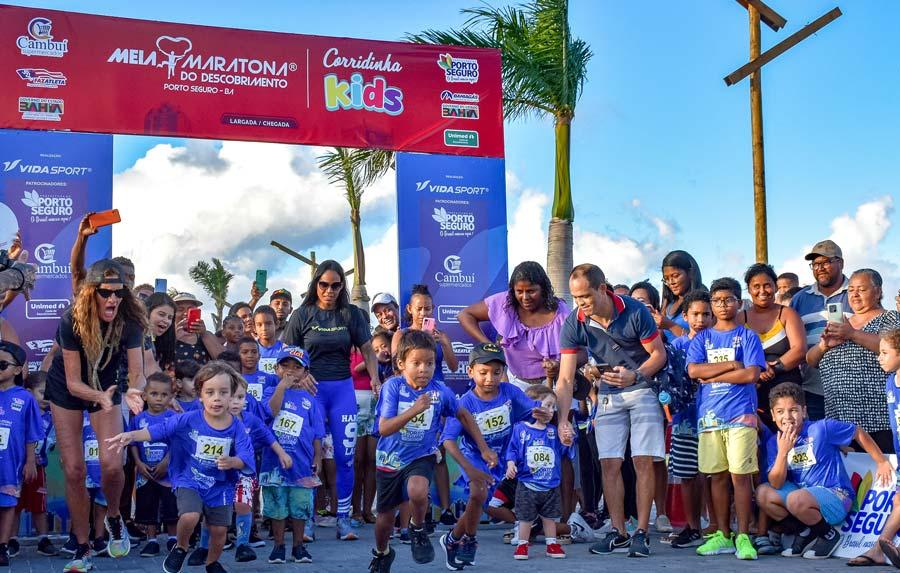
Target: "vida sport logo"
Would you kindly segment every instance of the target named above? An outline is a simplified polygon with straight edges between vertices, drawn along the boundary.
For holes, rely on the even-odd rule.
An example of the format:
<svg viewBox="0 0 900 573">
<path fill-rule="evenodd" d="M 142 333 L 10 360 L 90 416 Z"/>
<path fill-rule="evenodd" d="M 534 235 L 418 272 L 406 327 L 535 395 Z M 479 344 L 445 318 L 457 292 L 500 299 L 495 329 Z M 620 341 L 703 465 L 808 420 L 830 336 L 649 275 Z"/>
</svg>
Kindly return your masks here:
<svg viewBox="0 0 900 573">
<path fill-rule="evenodd" d="M 449 83 L 468 83 L 473 84 L 478 82 L 479 76 L 479 65 L 478 60 L 464 58 L 454 57 L 449 53 L 445 54 L 440 54 L 436 64 L 445 71 L 445 80 Z"/>
</svg>

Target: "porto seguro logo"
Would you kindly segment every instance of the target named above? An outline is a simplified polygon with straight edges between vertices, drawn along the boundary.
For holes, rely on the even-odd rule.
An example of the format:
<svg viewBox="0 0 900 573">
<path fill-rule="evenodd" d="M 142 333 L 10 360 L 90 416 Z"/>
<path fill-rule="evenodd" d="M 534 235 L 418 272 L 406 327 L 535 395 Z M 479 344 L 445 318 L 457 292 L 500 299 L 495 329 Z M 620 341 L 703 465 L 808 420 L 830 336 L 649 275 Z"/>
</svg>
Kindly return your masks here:
<svg viewBox="0 0 900 573">
<path fill-rule="evenodd" d="M 23 56 L 40 56 L 62 58 L 68 51 L 68 40 L 54 41 L 53 36 L 51 33 L 53 24 L 50 19 L 42 17 L 36 17 L 31 20 L 28 25 L 27 30 L 28 35 L 19 36 L 15 42 L 20 51 Z"/>
<path fill-rule="evenodd" d="M 444 70 L 445 76 L 445 81 L 449 83 L 468 83 L 473 84 L 478 82 L 479 76 L 479 64 L 477 59 L 473 59 L 454 57 L 449 53 L 444 54 L 440 54 L 437 63 L 440 68 Z"/>
<path fill-rule="evenodd" d="M 71 197 L 41 197 L 37 191 L 29 191 L 25 190 L 24 196 L 21 200 L 23 204 L 31 209 L 32 222 L 39 222 L 36 218 L 50 217 L 54 220 L 67 221 L 73 216 L 73 201 Z"/>
<path fill-rule="evenodd" d="M 443 207 L 433 209 L 432 219 L 439 223 L 440 229 L 440 236 L 469 236 L 475 231 L 475 217 L 473 213 L 448 211 Z"/>
</svg>

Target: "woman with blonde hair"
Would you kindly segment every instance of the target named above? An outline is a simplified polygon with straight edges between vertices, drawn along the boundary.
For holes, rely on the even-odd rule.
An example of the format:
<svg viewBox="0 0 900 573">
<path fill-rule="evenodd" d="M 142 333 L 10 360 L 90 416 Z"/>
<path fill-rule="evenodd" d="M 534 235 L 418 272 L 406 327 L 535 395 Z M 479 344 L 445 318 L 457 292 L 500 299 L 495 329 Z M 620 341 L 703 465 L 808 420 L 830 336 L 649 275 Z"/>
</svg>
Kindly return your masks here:
<svg viewBox="0 0 900 573">
<path fill-rule="evenodd" d="M 146 382 L 143 367 L 143 341 L 147 326 L 146 310 L 126 286 L 126 276 L 120 265 L 110 260 L 101 260 L 91 266 L 70 308 L 64 313 L 55 338 L 62 351 L 55 356 L 48 373 L 45 396 L 49 399 L 66 486 L 66 500 L 72 520 L 72 529 L 78 544 L 74 558 L 64 568 L 64 572 L 82 572 L 92 568 L 91 551 L 88 544 L 90 501 L 85 485 L 85 452 L 82 442 L 83 411 L 87 411 L 99 445 L 123 431 L 123 419 L 120 405 L 122 397 L 117 384 L 117 371 L 122 360 L 127 356 L 128 370 L 128 387 L 123 396 L 129 409 L 136 414 L 144 409 L 141 394 Z M 130 549 L 130 542 L 119 508 L 124 479 L 122 458 L 105 447 L 91 448 L 98 455 L 102 471 L 101 486 L 109 506 L 105 526 L 109 537 L 108 552 L 111 557 L 125 557 Z"/>
</svg>

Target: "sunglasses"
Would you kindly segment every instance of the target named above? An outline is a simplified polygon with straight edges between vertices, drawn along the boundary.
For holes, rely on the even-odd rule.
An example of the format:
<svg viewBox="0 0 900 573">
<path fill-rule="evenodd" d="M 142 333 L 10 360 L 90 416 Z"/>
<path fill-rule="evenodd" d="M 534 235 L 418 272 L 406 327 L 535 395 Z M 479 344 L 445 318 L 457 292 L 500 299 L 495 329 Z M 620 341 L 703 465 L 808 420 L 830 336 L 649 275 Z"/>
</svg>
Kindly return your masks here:
<svg viewBox="0 0 900 573">
<path fill-rule="evenodd" d="M 337 282 L 331 283 L 323 281 L 318 281 L 318 288 L 324 291 L 332 290 L 333 291 L 338 291 L 342 288 L 343 284 L 341 281 Z"/>
<path fill-rule="evenodd" d="M 124 287 L 116 290 L 102 288 L 98 288 L 95 292 L 103 299 L 107 299 L 114 294 L 120 299 L 124 299 L 128 292 L 127 288 Z"/>
<path fill-rule="evenodd" d="M 0 371 L 5 371 L 10 367 L 14 368 L 19 366 L 20 365 L 16 363 L 12 363 L 4 360 L 0 360 Z"/>
</svg>

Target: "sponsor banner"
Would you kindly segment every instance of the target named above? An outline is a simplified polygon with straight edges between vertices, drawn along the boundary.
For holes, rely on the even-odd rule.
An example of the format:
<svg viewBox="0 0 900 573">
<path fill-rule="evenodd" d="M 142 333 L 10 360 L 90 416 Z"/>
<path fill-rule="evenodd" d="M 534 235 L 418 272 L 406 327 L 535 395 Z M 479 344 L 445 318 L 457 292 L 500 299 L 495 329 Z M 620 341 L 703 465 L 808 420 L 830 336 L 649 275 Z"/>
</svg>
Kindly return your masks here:
<svg viewBox="0 0 900 573">
<path fill-rule="evenodd" d="M 397 184 L 400 302 L 406 305 L 413 284 L 426 284 L 434 298 L 436 327 L 447 334 L 460 361 L 458 373 L 444 372 L 448 384 L 459 393 L 466 389 L 468 378 L 466 374 L 467 359 L 474 342 L 459 325 L 457 316 L 463 308 L 507 287 L 507 236 L 504 165 L 503 159 L 459 157 L 402 153 L 397 155 Z"/>
<path fill-rule="evenodd" d="M 157 135 L 350 147 L 374 147 L 406 151 L 492 157 L 503 157 L 501 58 L 499 50 L 423 45 L 241 30 L 98 16 L 67 12 L 0 5 L 0 76 L 6 89 L 0 91 L 0 128 Z"/>
<path fill-rule="evenodd" d="M 27 353 L 31 370 L 36 370 L 52 345 L 59 319 L 68 306 L 72 295 L 70 255 L 82 217 L 89 211 L 102 211 L 112 207 L 112 136 L 100 135 L 4 130 L 0 132 L 0 249 L 8 249 L 18 231 L 21 235 L 23 245 L 30 253 L 29 261 L 38 267 L 36 286 L 27 302 L 21 295 L 2 315 L 14 326 Z M 111 255 L 111 231 L 107 226 L 88 241 L 86 261 L 90 262 Z"/>
<path fill-rule="evenodd" d="M 894 484 L 884 487 L 875 482 L 877 466 L 868 454 L 858 453 L 850 453 L 844 457 L 844 464 L 856 492 L 850 512 L 844 522 L 837 526 L 842 536 L 835 555 L 840 557 L 851 558 L 862 554 L 876 543 L 893 508 L 893 501 L 895 490 Z M 890 462 L 896 467 L 896 456 L 889 455 Z M 900 542 L 900 538 L 895 537 L 895 544 Z"/>
</svg>

